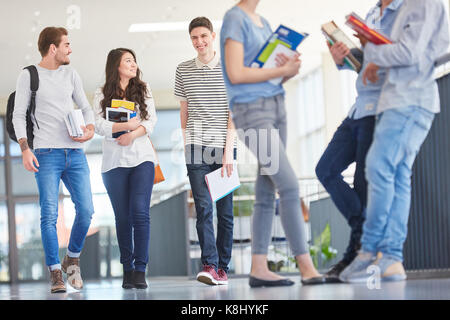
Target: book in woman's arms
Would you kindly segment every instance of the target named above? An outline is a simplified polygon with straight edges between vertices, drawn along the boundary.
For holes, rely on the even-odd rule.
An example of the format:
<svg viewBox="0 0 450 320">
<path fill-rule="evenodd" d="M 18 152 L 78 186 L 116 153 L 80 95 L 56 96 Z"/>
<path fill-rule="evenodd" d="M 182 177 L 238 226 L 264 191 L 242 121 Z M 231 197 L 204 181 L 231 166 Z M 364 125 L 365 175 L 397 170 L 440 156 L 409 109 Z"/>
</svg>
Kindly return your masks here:
<svg viewBox="0 0 450 320">
<path fill-rule="evenodd" d="M 135 107 L 135 103 L 131 101 L 116 99 L 112 99 L 111 102 L 111 108 L 124 108 L 130 110 L 130 111 L 134 111 Z"/>
<path fill-rule="evenodd" d="M 273 68 L 277 67 L 276 62 L 276 56 L 281 53 L 282 53 L 289 57 L 293 57 L 297 54 L 296 50 L 299 45 L 309 34 L 307 33 L 299 33 L 283 25 L 280 25 L 263 46 L 252 62 L 250 66 L 258 68 Z M 281 77 L 268 81 L 276 85 L 281 84 L 282 78 Z"/>
<path fill-rule="evenodd" d="M 136 113 L 128 109 L 122 107 L 112 108 L 107 107 L 106 110 L 106 120 L 117 123 L 121 123 L 129 121 L 132 118 L 136 116 Z M 112 138 L 117 138 L 123 134 L 129 132 L 127 131 L 119 131 L 121 132 L 116 132 L 112 134 Z"/>
</svg>

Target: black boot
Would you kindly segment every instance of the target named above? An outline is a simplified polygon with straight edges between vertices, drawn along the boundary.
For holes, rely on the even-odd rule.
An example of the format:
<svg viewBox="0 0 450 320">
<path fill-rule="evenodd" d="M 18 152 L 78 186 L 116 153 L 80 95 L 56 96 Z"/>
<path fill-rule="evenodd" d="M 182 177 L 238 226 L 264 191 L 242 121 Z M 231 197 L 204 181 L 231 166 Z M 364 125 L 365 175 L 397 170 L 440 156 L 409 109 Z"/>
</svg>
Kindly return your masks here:
<svg viewBox="0 0 450 320">
<path fill-rule="evenodd" d="M 135 288 L 135 286 L 133 280 L 133 275 L 134 271 L 132 270 L 130 271 L 124 271 L 123 274 L 123 281 L 122 288 L 126 289 L 130 289 Z"/>
<path fill-rule="evenodd" d="M 145 289 L 148 287 L 145 278 L 145 272 L 138 271 L 134 271 L 134 282 L 135 288 L 140 289 Z"/>
</svg>

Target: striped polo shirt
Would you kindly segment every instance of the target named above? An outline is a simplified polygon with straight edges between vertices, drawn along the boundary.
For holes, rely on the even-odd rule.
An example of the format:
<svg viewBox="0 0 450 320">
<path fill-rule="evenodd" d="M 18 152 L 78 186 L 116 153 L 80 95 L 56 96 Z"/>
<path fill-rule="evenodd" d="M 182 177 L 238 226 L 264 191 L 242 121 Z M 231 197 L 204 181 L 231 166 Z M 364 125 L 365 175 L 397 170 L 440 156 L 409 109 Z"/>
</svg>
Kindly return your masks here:
<svg viewBox="0 0 450 320">
<path fill-rule="evenodd" d="M 226 140 L 229 112 L 226 90 L 223 78 L 221 65 L 219 56 L 215 54 L 214 58 L 207 64 L 202 63 L 197 57 L 179 64 L 176 70 L 175 85 L 174 93 L 176 98 L 181 101 L 187 101 L 188 105 L 188 118 L 186 128 L 186 144 L 194 144 L 209 147 L 213 147 L 224 148 Z"/>
</svg>

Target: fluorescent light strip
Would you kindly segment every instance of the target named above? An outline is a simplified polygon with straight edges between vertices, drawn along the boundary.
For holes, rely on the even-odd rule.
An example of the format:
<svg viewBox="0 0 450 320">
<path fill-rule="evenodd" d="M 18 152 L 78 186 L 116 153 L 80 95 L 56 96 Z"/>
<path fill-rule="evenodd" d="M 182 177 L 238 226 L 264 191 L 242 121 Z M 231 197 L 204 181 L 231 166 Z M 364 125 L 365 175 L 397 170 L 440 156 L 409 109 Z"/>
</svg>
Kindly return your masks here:
<svg viewBox="0 0 450 320">
<path fill-rule="evenodd" d="M 184 31 L 188 30 L 189 25 L 190 21 L 184 21 L 182 22 L 172 22 L 152 23 L 131 24 L 127 32 L 149 32 L 172 31 Z M 212 21 L 213 26 L 216 30 L 220 28 L 222 24 L 222 21 L 218 20 L 216 21 Z"/>
</svg>

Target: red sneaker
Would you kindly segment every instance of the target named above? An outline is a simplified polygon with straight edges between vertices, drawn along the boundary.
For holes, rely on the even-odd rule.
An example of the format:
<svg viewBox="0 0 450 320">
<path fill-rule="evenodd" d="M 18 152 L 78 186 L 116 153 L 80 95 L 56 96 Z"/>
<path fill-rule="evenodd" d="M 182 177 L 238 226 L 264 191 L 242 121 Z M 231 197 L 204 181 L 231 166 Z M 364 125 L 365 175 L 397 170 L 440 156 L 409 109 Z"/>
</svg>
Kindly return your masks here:
<svg viewBox="0 0 450 320">
<path fill-rule="evenodd" d="M 214 268 L 214 266 L 210 265 L 204 265 L 202 271 L 197 274 L 197 280 L 200 282 L 210 285 L 217 285 L 218 283 L 219 277 Z"/>
<path fill-rule="evenodd" d="M 227 285 L 228 283 L 228 278 L 226 273 L 223 269 L 219 269 L 217 274 L 218 274 L 219 279 L 218 280 L 218 284 L 221 285 Z"/>
</svg>

